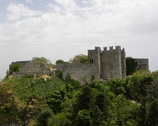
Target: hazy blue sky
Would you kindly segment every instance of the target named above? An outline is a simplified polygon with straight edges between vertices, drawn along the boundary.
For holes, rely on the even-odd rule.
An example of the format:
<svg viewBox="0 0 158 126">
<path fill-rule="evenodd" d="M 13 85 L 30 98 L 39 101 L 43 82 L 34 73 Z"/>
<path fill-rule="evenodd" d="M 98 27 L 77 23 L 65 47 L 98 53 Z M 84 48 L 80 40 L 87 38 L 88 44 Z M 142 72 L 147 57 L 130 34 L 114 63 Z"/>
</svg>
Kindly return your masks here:
<svg viewBox="0 0 158 126">
<path fill-rule="evenodd" d="M 126 49 L 126 56 L 149 58 L 150 64 L 150 70 L 153 71 L 158 70 L 158 61 L 157 57 L 158 49 L 158 0 L 0 0 L 0 78 L 4 77 L 10 63 L 14 61 L 25 60 L 30 60 L 34 57 L 38 56 L 39 57 L 43 56 L 49 59 L 54 63 L 58 59 L 68 60 L 75 55 L 83 53 L 86 54 L 88 49 L 92 49 L 96 46 L 104 47 L 109 46 L 115 46 L 119 45 Z"/>
</svg>

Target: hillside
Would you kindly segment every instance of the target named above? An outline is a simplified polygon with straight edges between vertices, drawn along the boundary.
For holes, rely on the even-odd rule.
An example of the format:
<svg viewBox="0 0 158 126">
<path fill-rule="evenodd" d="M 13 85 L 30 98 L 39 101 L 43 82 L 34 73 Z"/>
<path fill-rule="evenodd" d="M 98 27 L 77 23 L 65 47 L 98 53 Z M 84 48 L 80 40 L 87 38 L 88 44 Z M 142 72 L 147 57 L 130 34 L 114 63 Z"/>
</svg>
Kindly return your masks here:
<svg viewBox="0 0 158 126">
<path fill-rule="evenodd" d="M 113 79 L 105 83 L 98 80 L 92 80 L 90 84 L 82 86 L 76 81 L 67 76 L 65 80 L 62 79 L 56 76 L 45 80 L 41 78 L 37 78 L 35 79 L 31 76 L 25 76 L 9 78 L 0 83 L 0 125 L 5 124 L 9 124 L 13 123 L 25 126 L 39 125 L 40 126 L 116 126 L 154 126 L 158 125 L 158 119 L 157 121 L 158 113 L 158 72 L 151 73 L 148 71 L 139 71 L 129 76 L 125 79 Z"/>
</svg>

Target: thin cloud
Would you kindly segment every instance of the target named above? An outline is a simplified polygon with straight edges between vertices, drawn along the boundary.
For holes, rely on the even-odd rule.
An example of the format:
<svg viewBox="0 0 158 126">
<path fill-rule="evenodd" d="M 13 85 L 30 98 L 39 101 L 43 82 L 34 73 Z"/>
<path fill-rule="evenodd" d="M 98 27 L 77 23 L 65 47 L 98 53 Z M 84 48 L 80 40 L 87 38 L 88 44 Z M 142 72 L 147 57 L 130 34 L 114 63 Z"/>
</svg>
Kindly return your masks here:
<svg viewBox="0 0 158 126">
<path fill-rule="evenodd" d="M 8 13 L 7 18 L 9 20 L 17 20 L 23 18 L 27 18 L 35 16 L 38 16 L 40 13 L 36 11 L 30 9 L 26 6 L 22 4 L 12 4 L 8 5 L 7 9 Z"/>
<path fill-rule="evenodd" d="M 26 0 L 27 3 L 33 4 L 33 0 Z"/>
</svg>

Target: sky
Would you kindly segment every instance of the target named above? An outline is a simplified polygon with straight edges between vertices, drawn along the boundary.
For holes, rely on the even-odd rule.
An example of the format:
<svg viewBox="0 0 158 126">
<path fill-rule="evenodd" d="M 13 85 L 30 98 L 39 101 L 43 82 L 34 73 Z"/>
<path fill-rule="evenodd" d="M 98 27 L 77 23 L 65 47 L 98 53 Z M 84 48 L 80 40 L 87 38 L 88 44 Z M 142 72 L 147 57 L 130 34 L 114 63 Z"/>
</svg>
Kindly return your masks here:
<svg viewBox="0 0 158 126">
<path fill-rule="evenodd" d="M 95 46 L 105 47 L 121 45 L 120 46 L 125 49 L 126 55 L 135 58 L 149 58 L 149 68 L 152 72 L 158 70 L 158 61 L 157 57 L 158 49 L 158 0 L 0 0 L 0 78 L 4 77 L 8 69 L 11 62 L 30 60 L 34 57 L 45 57 L 53 63 L 60 58 L 66 61 L 78 54 L 87 54 L 87 49 L 94 49 Z"/>
</svg>

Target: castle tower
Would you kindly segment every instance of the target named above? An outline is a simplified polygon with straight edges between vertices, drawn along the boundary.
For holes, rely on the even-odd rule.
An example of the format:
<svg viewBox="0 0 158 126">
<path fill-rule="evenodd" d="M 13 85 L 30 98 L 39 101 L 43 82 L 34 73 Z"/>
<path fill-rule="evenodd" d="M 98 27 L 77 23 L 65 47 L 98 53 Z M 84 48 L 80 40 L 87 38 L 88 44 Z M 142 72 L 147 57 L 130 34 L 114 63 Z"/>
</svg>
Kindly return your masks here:
<svg viewBox="0 0 158 126">
<path fill-rule="evenodd" d="M 110 48 L 108 51 L 107 48 L 104 48 L 104 49 L 101 55 L 101 77 L 103 80 L 107 80 L 113 78 L 120 78 L 125 77 L 126 71 L 125 72 L 126 66 L 125 68 L 126 64 L 125 59 L 125 53 L 123 49 L 122 51 L 120 46 L 116 46 L 114 50 L 113 47 L 110 47 Z"/>
<path fill-rule="evenodd" d="M 100 63 L 101 59 L 100 60 L 101 56 L 100 58 L 101 51 L 100 47 L 95 47 L 95 50 L 88 50 L 88 61 L 90 65 L 94 65 L 95 70 L 94 68 L 94 70 L 96 75 L 95 77 L 96 79 L 100 79 L 101 69 L 101 61 Z"/>
</svg>

